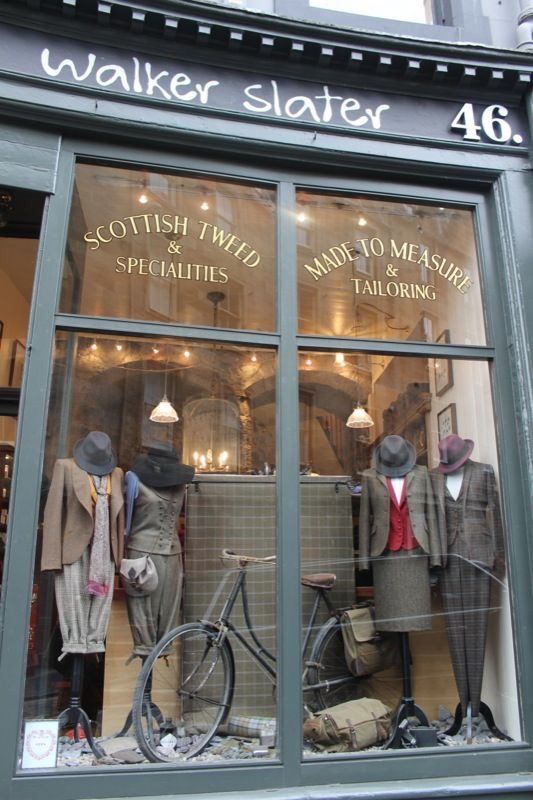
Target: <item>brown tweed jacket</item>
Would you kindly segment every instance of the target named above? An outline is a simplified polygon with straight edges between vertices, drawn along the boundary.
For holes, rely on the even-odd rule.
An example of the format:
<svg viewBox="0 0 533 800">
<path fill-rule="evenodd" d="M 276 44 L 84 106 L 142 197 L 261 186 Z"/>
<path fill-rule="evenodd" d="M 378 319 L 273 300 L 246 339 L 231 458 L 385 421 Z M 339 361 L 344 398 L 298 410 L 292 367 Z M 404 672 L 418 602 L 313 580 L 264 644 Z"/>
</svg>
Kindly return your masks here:
<svg viewBox="0 0 533 800">
<path fill-rule="evenodd" d="M 448 531 L 446 536 L 447 552 L 452 552 L 494 570 L 499 577 L 505 573 L 503 530 L 500 506 L 494 471 L 491 465 L 467 460 L 464 466 L 464 475 L 459 500 L 462 505 L 462 524 L 454 530 Z M 435 469 L 431 474 L 440 511 L 445 512 L 445 476 Z"/>
<path fill-rule="evenodd" d="M 379 557 L 387 547 L 390 528 L 390 496 L 385 476 L 371 468 L 363 472 L 359 522 L 359 569 L 369 569 L 369 557 Z M 436 503 L 427 467 L 415 466 L 407 475 L 407 501 L 410 519 L 414 535 L 422 549 L 430 556 L 430 566 L 441 566 L 443 520 Z"/>
<path fill-rule="evenodd" d="M 73 459 L 58 459 L 55 464 L 44 512 L 41 570 L 61 570 L 63 565 L 76 562 L 90 543 L 94 528 L 94 512 L 90 489 L 90 481 L 88 473 L 79 468 Z M 111 474 L 110 511 L 110 540 L 112 553 L 115 564 L 119 565 L 123 555 L 124 527 L 123 471 L 117 467 Z"/>
</svg>

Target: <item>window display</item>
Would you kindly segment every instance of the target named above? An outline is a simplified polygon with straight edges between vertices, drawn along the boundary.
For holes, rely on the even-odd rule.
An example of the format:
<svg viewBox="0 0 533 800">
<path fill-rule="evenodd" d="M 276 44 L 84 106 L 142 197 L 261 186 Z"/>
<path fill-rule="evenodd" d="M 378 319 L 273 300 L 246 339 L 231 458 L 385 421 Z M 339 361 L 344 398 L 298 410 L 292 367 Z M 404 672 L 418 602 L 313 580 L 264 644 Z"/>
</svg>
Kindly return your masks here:
<svg viewBox="0 0 533 800">
<path fill-rule="evenodd" d="M 275 353 L 267 348 L 254 349 L 218 343 L 59 333 L 56 342 L 52 395 L 43 484 L 43 513 L 39 529 L 34 591 L 38 612 L 33 620 L 33 646 L 26 675 L 25 731 L 38 719 L 56 723 L 57 767 L 158 762 L 210 762 L 275 757 L 276 712 L 271 685 L 276 680 L 275 525 Z M 227 588 L 243 574 L 242 557 L 222 556 L 224 550 L 251 554 L 243 601 L 224 607 Z M 259 662 L 252 668 L 236 634 L 229 636 L 232 624 L 253 644 L 260 638 Z M 158 421 L 155 413 L 164 397 L 174 412 L 173 421 Z M 226 621 L 223 639 L 215 645 L 215 621 L 221 613 Z M 206 399 L 199 428 L 195 414 L 183 412 Z M 265 688 L 261 663 L 267 652 L 271 683 Z M 192 465 L 182 459 L 186 443 Z M 232 423 L 227 426 L 227 408 L 232 409 Z M 204 630 L 197 621 L 214 620 Z"/>
<path fill-rule="evenodd" d="M 297 190 L 295 206 L 277 217 L 274 189 L 250 183 L 81 163 L 76 169 L 55 345 L 33 587 L 34 605 L 21 736 L 20 768 L 33 763 L 26 750 L 37 723 L 54 738 L 56 768 L 165 764 L 171 767 L 273 763 L 278 761 L 278 667 L 288 656 L 280 650 L 279 628 L 278 543 L 301 560 L 302 642 L 296 665 L 302 692 L 304 761 L 365 755 L 368 751 L 497 744 L 521 740 L 493 414 L 490 370 L 472 214 L 467 209 Z M 288 471 L 300 501 L 299 530 L 279 530 L 278 483 L 287 477 L 288 421 L 299 394 L 300 465 Z M 275 230 L 297 226 L 294 253 L 285 252 L 283 268 L 298 278 L 299 339 L 293 340 L 289 313 L 275 326 L 277 304 L 288 310 L 289 294 L 276 298 Z M 278 347 L 284 348 L 282 375 L 278 375 Z M 288 366 L 297 362 L 298 386 Z"/>
<path fill-rule="evenodd" d="M 326 682 L 326 668 L 337 664 L 335 680 L 324 686 L 323 704 L 317 708 L 305 694 L 304 757 L 308 759 L 333 753 L 361 751 L 342 732 L 336 710 L 349 715 L 357 738 L 357 720 L 369 699 L 385 705 L 389 716 L 374 731 L 365 748 L 457 747 L 463 744 L 488 744 L 521 739 L 511 643 L 508 585 L 505 577 L 504 534 L 496 476 L 497 463 L 488 366 L 484 361 L 456 361 L 447 365 L 456 378 L 445 394 L 439 391 L 434 358 L 349 353 L 301 352 L 300 411 L 303 462 L 313 456 L 307 471 L 319 485 L 332 473 L 336 494 L 343 493 L 353 512 L 345 521 L 343 535 L 352 555 L 336 562 L 324 554 L 311 565 L 328 580 L 331 648 L 328 656 L 314 652 L 308 659 L 309 674 L 321 673 Z M 451 403 L 455 409 L 454 432 L 443 435 L 441 416 Z M 323 706 L 336 723 L 336 740 L 330 725 L 327 742 L 323 733 Z M 306 574 L 311 558 L 303 540 L 302 569 Z M 334 491 L 324 501 L 324 519 L 334 500 Z M 303 637 L 307 637 L 306 597 L 304 593 Z M 340 683 L 343 663 L 353 677 Z M 328 526 L 321 535 L 322 547 L 327 547 Z M 343 572 L 349 558 L 354 569 Z M 350 412 L 355 403 L 362 413 Z"/>
</svg>

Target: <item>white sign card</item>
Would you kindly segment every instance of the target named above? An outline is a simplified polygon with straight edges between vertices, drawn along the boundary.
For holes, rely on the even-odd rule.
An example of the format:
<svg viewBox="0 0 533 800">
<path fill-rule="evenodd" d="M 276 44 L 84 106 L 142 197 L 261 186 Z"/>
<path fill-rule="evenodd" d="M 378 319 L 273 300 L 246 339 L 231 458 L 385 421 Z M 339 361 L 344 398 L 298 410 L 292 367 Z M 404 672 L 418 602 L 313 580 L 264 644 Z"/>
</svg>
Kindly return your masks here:
<svg viewBox="0 0 533 800">
<path fill-rule="evenodd" d="M 43 720 L 33 720 L 25 722 L 22 762 L 22 769 L 35 768 L 47 768 L 56 767 L 58 743 L 58 720 Z"/>
</svg>

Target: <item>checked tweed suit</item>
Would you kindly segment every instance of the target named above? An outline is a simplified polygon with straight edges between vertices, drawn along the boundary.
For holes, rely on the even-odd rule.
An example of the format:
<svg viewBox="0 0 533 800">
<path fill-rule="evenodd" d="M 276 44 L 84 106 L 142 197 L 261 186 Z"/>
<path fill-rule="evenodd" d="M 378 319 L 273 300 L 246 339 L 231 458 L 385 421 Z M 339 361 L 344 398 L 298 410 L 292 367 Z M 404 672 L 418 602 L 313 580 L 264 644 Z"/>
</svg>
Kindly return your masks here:
<svg viewBox="0 0 533 800">
<path fill-rule="evenodd" d="M 440 583 L 444 610 L 446 616 L 450 652 L 463 715 L 471 702 L 472 716 L 477 716 L 480 704 L 492 575 L 502 576 L 504 572 L 504 555 L 502 521 L 494 471 L 491 465 L 467 460 L 465 464 L 462 485 L 456 501 L 446 489 L 446 476 L 437 471 L 431 473 L 436 495 L 446 520 L 446 554 Z"/>
</svg>

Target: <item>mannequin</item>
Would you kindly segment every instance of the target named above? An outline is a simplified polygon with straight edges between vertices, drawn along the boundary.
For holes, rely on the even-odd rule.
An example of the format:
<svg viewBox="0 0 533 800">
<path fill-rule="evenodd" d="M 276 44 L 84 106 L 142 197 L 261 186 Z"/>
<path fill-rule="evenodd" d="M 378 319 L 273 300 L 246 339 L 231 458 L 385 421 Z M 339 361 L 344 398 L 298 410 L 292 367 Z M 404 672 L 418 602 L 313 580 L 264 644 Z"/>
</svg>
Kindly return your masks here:
<svg viewBox="0 0 533 800">
<path fill-rule="evenodd" d="M 431 629 L 430 582 L 429 568 L 441 565 L 441 526 L 427 468 L 416 464 L 416 451 L 413 445 L 400 436 L 388 435 L 374 450 L 374 467 L 363 472 L 359 524 L 359 569 L 368 569 L 372 559 L 376 624 L 377 630 L 406 632 Z"/>
<path fill-rule="evenodd" d="M 177 531 L 179 515 L 183 504 L 186 486 L 194 477 L 194 467 L 183 465 L 173 447 L 161 445 L 137 457 L 131 471 L 126 474 L 127 538 L 127 558 L 134 559 L 149 554 L 155 565 L 158 577 L 157 587 L 152 593 L 144 595 L 127 594 L 128 617 L 134 645 L 133 655 L 145 658 L 162 636 L 174 625 L 181 600 L 183 572 L 181 546 Z"/>
<path fill-rule="evenodd" d="M 450 651 L 463 717 L 469 712 L 473 718 L 480 713 L 480 702 L 492 575 L 502 578 L 505 573 L 502 520 L 493 466 L 469 460 L 475 443 L 453 433 L 439 442 L 440 464 L 432 474 L 438 500 L 445 517 L 446 545 L 445 567 L 442 572 L 440 582 L 444 611 L 446 616 Z"/>
<path fill-rule="evenodd" d="M 79 741 L 79 727 L 83 729 L 87 742 L 98 759 L 105 753 L 94 743 L 90 719 L 81 706 L 84 655 L 104 652 L 106 636 L 113 595 L 115 567 L 120 564 L 123 550 L 124 523 L 123 474 L 116 462 L 109 437 L 105 432 L 93 431 L 74 445 L 73 459 L 60 459 L 56 461 L 44 511 L 41 569 L 54 571 L 56 601 L 63 643 L 61 659 L 67 654 L 73 654 L 70 705 L 59 714 L 59 725 L 71 724 L 75 740 Z"/>
<path fill-rule="evenodd" d="M 108 434 L 98 431 L 93 431 L 75 444 L 72 459 L 60 459 L 56 461 L 44 511 L 41 570 L 54 570 L 56 600 L 63 643 L 61 658 L 67 653 L 86 654 L 104 652 L 107 629 L 113 593 L 115 567 L 120 564 L 123 551 L 124 525 L 123 472 L 117 465 Z"/>
</svg>

